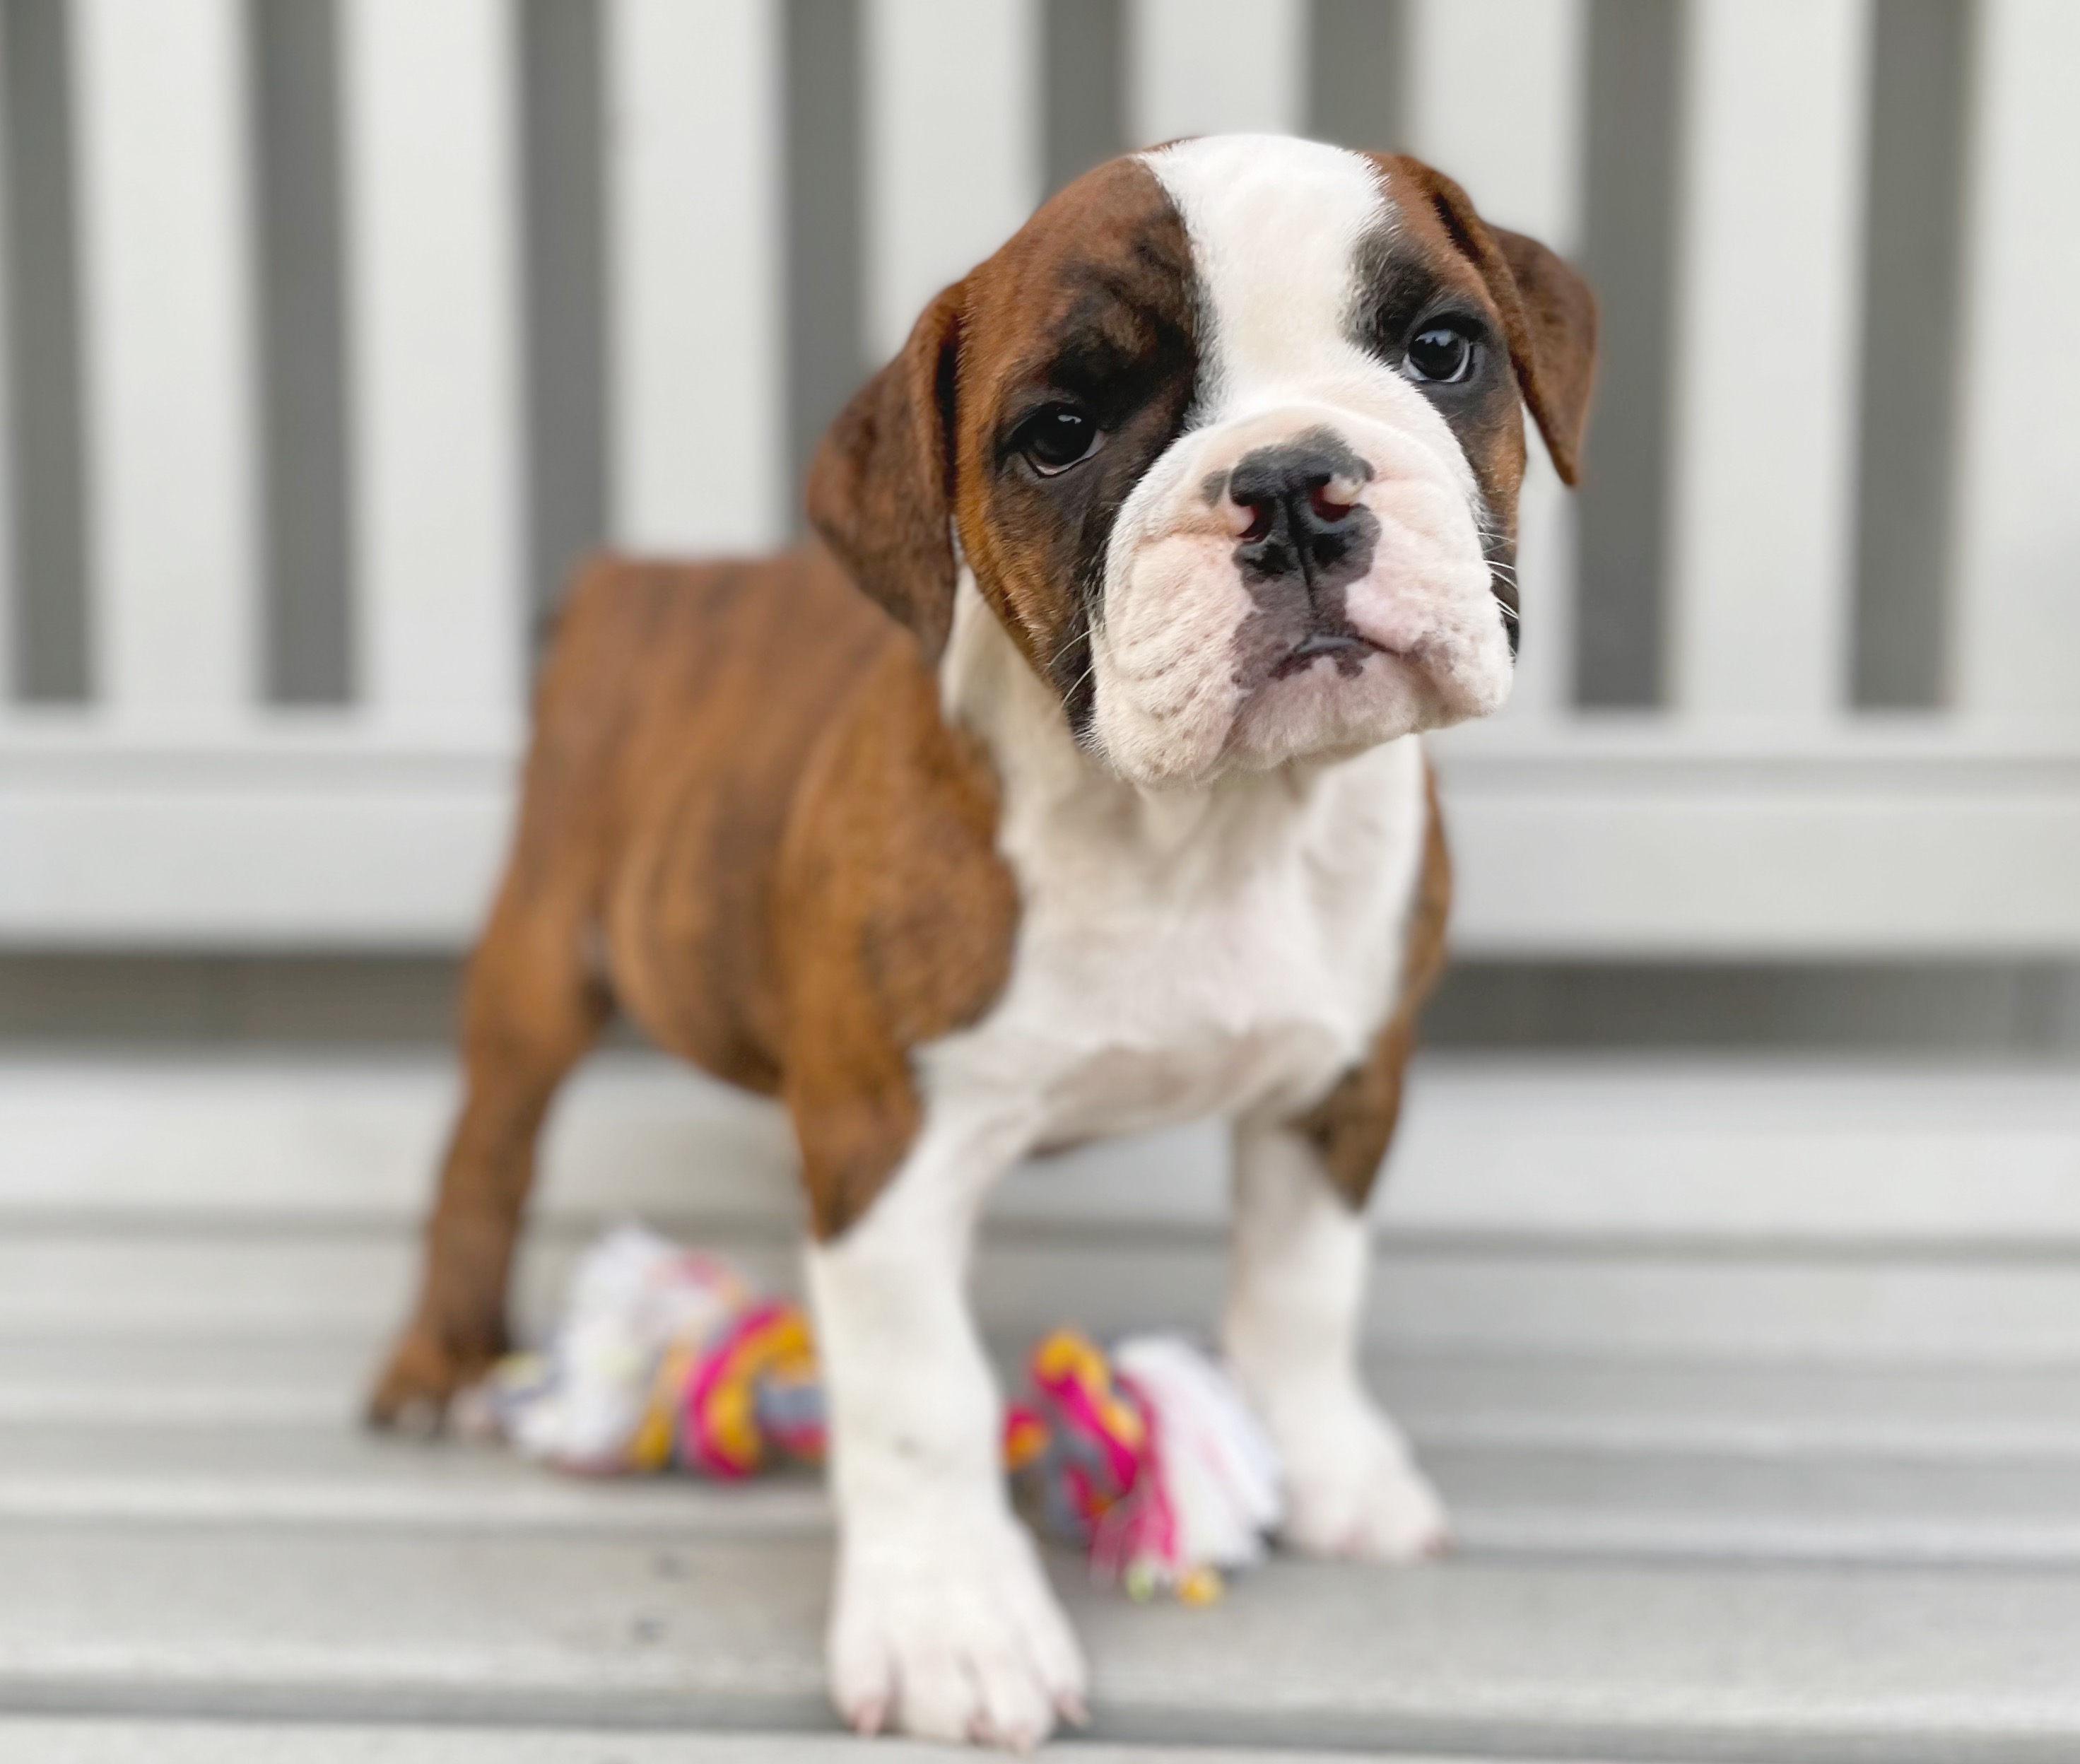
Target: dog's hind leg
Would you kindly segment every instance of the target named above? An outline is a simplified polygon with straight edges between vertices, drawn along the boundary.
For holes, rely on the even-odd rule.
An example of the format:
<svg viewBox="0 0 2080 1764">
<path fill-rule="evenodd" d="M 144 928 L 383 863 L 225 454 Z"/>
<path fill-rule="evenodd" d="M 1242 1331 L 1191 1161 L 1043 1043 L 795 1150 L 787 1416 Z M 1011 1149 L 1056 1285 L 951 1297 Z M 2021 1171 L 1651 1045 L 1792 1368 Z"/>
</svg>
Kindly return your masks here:
<svg viewBox="0 0 2080 1764">
<path fill-rule="evenodd" d="M 558 1084 L 596 1038 L 610 1010 L 609 990 L 598 970 L 584 901 L 539 890 L 517 869 L 507 878 L 486 932 L 471 961 L 464 994 L 461 1048 L 466 1095 L 442 1163 L 436 1204 L 426 1226 L 420 1290 L 415 1309 L 371 1396 L 367 1414 L 373 1424 L 432 1429 L 442 1423 L 450 1397 L 481 1376 L 507 1347 L 506 1293 L 516 1239 L 535 1172 L 537 1134 Z"/>
</svg>

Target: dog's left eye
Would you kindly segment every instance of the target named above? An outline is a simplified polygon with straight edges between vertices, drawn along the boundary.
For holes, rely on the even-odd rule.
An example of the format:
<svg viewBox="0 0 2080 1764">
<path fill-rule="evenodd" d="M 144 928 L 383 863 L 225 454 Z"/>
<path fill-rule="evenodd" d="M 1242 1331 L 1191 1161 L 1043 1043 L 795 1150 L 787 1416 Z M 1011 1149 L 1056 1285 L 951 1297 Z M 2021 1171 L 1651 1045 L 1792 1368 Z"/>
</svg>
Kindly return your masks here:
<svg viewBox="0 0 2080 1764">
<path fill-rule="evenodd" d="M 1432 324 L 1422 329 L 1409 340 L 1404 358 L 1408 375 L 1417 381 L 1454 384 L 1470 378 L 1475 359 L 1475 342 L 1462 329 L 1450 324 Z"/>
<path fill-rule="evenodd" d="M 1059 404 L 1044 407 L 1021 424 L 1016 436 L 1015 446 L 1042 476 L 1051 476 L 1062 473 L 1096 452 L 1103 433 L 1087 414 L 1071 405 Z"/>
</svg>

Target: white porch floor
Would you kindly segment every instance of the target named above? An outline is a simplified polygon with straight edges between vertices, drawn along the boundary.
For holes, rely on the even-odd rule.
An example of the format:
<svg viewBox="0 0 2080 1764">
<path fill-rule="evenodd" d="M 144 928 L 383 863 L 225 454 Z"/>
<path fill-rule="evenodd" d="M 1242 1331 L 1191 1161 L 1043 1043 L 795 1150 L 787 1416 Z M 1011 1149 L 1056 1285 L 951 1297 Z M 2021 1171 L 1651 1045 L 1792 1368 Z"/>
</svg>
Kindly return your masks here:
<svg viewBox="0 0 2080 1764">
<path fill-rule="evenodd" d="M 1432 1062 L 1424 1068 L 1382 1216 L 1373 1368 L 1452 1502 L 1464 1548 L 1451 1561 L 1399 1573 L 1277 1562 L 1208 1612 L 1130 1606 L 1058 1571 L 1095 1661 L 1097 1758 L 1143 1762 L 1241 1746 L 1637 1759 L 2070 1759 L 2080 1754 L 2080 1073 L 1541 1060 Z M 412 1223 L 442 1128 L 449 1079 L 430 1062 L 15 1061 L 0 1067 L 0 1759 L 639 1764 L 837 1758 L 816 1666 L 828 1523 L 813 1484 L 572 1485 L 485 1449 L 367 1439 L 350 1426 L 359 1384 L 404 1301 Z M 1060 1161 L 1015 1176 L 992 1217 L 977 1280 L 990 1330 L 1008 1353 L 1046 1326 L 1209 1322 L 1220 1272 L 1218 1146 L 1189 1132 Z M 631 1056 L 591 1067 L 557 1121 L 524 1307 L 543 1318 L 571 1253 L 603 1217 L 631 1210 L 786 1280 L 793 1213 L 784 1138 L 767 1112 Z"/>
</svg>

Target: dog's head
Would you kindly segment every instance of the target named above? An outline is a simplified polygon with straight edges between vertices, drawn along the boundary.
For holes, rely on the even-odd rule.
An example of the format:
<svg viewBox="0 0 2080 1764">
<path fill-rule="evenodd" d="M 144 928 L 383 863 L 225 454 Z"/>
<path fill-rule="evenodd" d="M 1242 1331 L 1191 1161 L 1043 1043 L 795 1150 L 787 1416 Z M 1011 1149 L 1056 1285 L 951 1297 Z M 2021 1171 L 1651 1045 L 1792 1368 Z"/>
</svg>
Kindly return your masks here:
<svg viewBox="0 0 2080 1764">
<path fill-rule="evenodd" d="M 1525 455 L 1519 399 L 1531 409 L 1562 477 L 1573 483 L 1591 381 L 1595 307 L 1581 278 L 1543 245 L 1482 223 L 1459 187 L 1421 163 L 1272 136 L 1194 139 L 1105 164 L 1059 193 L 993 256 L 930 304 L 901 354 L 856 396 L 827 436 L 810 477 L 811 517 L 865 589 L 914 631 L 929 657 L 947 641 L 959 564 L 1063 706 L 1078 741 L 1122 776 L 1143 784 L 1185 783 L 1365 746 L 1493 710 L 1507 695 L 1516 647 L 1515 516 Z"/>
</svg>

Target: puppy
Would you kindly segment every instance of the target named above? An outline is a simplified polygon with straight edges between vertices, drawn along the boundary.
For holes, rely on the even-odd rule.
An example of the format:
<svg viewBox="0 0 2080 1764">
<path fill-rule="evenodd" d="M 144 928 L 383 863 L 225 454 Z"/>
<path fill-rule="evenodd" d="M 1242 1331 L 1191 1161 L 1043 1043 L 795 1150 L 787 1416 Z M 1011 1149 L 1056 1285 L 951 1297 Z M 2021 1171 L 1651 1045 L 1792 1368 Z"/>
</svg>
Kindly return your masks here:
<svg viewBox="0 0 2080 1764">
<path fill-rule="evenodd" d="M 1082 1710 L 1086 1670 L 999 1469 L 999 1404 L 963 1289 L 974 1218 L 992 1182 L 1025 1154 L 1210 1114 L 1233 1124 L 1236 1221 L 1223 1347 L 1285 1465 L 1289 1543 L 1312 1553 L 1402 1561 L 1439 1548 L 1445 1516 L 1357 1368 L 1369 1193 L 1394 1124 L 1417 1007 L 1439 970 L 1449 880 L 1419 732 L 1493 711 L 1509 690 L 1515 648 L 1514 528 L 1527 405 L 1562 477 L 1573 482 L 1592 373 L 1594 304 L 1580 278 L 1541 245 L 1483 224 L 1457 186 L 1424 166 L 1280 137 L 1189 140 L 1102 166 L 1051 199 L 999 252 L 929 304 L 903 351 L 855 397 L 823 442 L 807 493 L 821 544 L 757 563 L 595 564 L 576 587 L 541 679 L 515 848 L 468 978 L 463 1041 L 468 1096 L 442 1171 L 416 1311 L 371 1399 L 375 1420 L 433 1412 L 505 1348 L 505 1290 L 540 1125 L 554 1089 L 615 1007 L 708 1072 L 784 1100 L 798 1136 L 811 1229 L 807 1272 L 828 1396 L 839 1548 L 828 1664 L 837 1706 L 854 1727 L 1028 1746 Z"/>
</svg>

